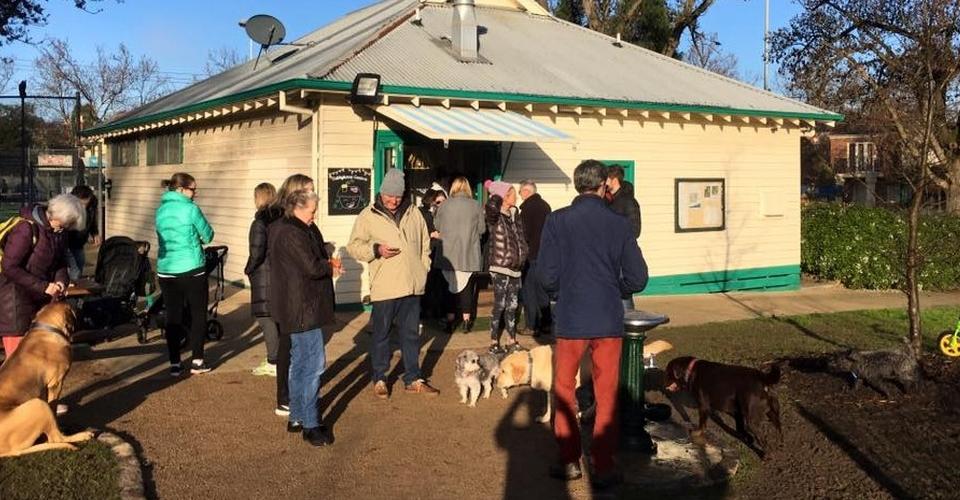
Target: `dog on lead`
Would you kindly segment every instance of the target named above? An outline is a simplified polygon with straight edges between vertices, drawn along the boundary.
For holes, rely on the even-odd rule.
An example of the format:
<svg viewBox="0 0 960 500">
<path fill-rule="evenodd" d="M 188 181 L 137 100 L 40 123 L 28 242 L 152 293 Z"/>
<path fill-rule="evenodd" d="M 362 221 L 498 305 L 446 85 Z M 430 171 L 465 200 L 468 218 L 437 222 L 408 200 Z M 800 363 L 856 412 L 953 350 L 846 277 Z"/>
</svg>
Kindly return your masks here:
<svg viewBox="0 0 960 500">
<path fill-rule="evenodd" d="M 735 419 L 737 432 L 749 446 L 756 440 L 765 451 L 766 444 L 757 431 L 764 414 L 776 429 L 782 442 L 782 432 L 778 399 L 773 387 L 779 382 L 781 375 L 780 367 L 774 364 L 770 371 L 765 373 L 753 368 L 716 363 L 687 356 L 674 359 L 667 366 L 665 372 L 665 390 L 672 392 L 686 390 L 695 398 L 699 412 L 699 425 L 690 435 L 694 439 L 702 442 L 708 418 L 718 412 L 728 413 Z"/>
<path fill-rule="evenodd" d="M 74 330 L 76 322 L 75 311 L 65 302 L 54 302 L 42 308 L 16 351 L 0 366 L 0 457 L 10 457 L 48 450 L 61 449 L 74 450 L 72 443 L 87 441 L 93 437 L 92 432 L 82 432 L 71 435 L 63 435 L 59 429 L 50 403 L 58 399 L 61 393 L 64 380 L 70 368 L 72 359 L 70 337 Z M 46 436 L 46 443 L 35 444 L 42 434 Z"/>
<path fill-rule="evenodd" d="M 471 407 L 476 407 L 477 401 L 481 395 L 486 399 L 490 397 L 493 382 L 500 374 L 499 360 L 495 355 L 487 353 L 481 355 L 472 350 L 464 350 L 456 357 L 455 372 L 455 380 L 461 396 L 461 403 L 467 403 Z"/>
</svg>

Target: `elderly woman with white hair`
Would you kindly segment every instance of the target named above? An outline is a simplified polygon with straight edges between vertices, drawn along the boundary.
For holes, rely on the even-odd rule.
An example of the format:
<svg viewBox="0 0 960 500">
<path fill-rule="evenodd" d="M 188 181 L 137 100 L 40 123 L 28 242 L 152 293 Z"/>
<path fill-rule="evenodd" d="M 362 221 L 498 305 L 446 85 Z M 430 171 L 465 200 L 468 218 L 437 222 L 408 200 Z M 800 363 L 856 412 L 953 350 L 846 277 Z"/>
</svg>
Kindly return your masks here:
<svg viewBox="0 0 960 500">
<path fill-rule="evenodd" d="M 85 215 L 83 206 L 79 199 L 73 195 L 65 194 L 54 197 L 45 205 L 40 204 L 27 206 L 21 209 L 17 220 L 0 241 L 3 251 L 0 261 L 0 332 L 7 358 L 16 349 L 38 310 L 45 304 L 62 296 L 69 283 L 66 255 L 67 240 L 65 230 L 84 227 Z"/>
</svg>

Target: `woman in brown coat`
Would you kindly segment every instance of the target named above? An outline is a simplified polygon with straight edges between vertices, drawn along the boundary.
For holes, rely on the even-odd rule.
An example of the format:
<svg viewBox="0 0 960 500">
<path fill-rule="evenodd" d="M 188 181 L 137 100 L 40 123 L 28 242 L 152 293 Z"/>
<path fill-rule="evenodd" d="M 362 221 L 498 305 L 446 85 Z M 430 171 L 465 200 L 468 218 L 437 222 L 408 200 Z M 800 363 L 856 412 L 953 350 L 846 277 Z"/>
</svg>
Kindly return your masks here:
<svg viewBox="0 0 960 500">
<path fill-rule="evenodd" d="M 321 234 L 314 221 L 318 203 L 318 196 L 313 191 L 299 190 L 288 194 L 283 201 L 285 215 L 269 227 L 267 260 L 268 259 L 271 285 L 268 292 L 271 316 L 279 324 L 279 334 L 290 338 L 291 352 L 289 374 L 289 407 L 288 432 L 302 431 L 303 439 L 315 446 L 325 446 L 333 443 L 331 434 L 320 418 L 319 400 L 320 378 L 325 368 L 325 354 L 323 328 L 333 324 L 335 302 L 332 278 L 339 275 L 339 268 L 332 265 Z"/>
</svg>

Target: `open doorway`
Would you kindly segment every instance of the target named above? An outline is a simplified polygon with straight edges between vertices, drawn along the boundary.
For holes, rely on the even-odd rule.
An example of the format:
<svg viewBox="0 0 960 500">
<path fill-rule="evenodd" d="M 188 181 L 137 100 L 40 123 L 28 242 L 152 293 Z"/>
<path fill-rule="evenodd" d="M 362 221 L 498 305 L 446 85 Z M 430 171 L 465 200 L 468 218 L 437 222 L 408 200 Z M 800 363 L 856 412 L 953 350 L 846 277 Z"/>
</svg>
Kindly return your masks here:
<svg viewBox="0 0 960 500">
<path fill-rule="evenodd" d="M 500 142 L 472 141 L 442 141 L 429 139 L 409 130 L 398 127 L 399 131 L 379 131 L 377 135 L 375 158 L 375 191 L 379 192 L 380 183 L 387 168 L 399 168 L 405 171 L 405 178 L 413 203 L 418 205 L 423 195 L 435 181 L 448 191 L 454 177 L 465 176 L 474 188 L 478 200 L 482 202 L 482 184 L 484 180 L 499 178 L 502 167 L 502 147 Z"/>
</svg>

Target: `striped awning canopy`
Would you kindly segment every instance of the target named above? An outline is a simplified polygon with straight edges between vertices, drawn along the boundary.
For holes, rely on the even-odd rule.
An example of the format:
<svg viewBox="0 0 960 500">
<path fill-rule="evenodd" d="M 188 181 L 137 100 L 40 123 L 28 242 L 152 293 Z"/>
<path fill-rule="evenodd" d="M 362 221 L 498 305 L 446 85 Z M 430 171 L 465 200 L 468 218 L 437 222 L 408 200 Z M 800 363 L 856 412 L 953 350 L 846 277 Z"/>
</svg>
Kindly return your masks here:
<svg viewBox="0 0 960 500">
<path fill-rule="evenodd" d="M 405 104 L 392 104 L 388 106 L 378 106 L 374 108 L 377 113 L 401 124 L 428 138 L 440 140 L 514 142 L 573 142 L 574 138 L 564 132 L 533 120 L 515 112 L 496 109 L 479 109 L 456 107 L 446 108 L 439 106 L 417 106 Z"/>
</svg>

